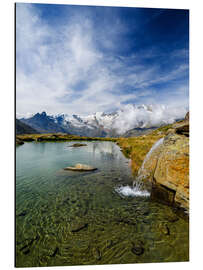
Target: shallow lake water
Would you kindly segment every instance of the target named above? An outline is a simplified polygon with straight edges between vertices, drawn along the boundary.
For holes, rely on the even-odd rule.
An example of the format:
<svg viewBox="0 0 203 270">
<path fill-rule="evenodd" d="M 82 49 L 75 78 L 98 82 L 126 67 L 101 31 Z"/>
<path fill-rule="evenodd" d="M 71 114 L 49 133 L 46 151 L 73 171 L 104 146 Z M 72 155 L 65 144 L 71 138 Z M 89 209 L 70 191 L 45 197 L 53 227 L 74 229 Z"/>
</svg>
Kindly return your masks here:
<svg viewBox="0 0 203 270">
<path fill-rule="evenodd" d="M 78 147 L 69 147 L 75 142 L 55 142 L 39 143 L 35 142 L 27 143 L 16 148 L 16 266 L 18 267 L 105 264 L 185 261 L 189 261 L 189 226 L 188 221 L 180 216 L 169 206 L 152 201 L 149 196 L 125 196 L 117 192 L 121 186 L 131 186 L 134 179 L 131 173 L 129 160 L 125 158 L 117 145 L 111 142 L 98 142 L 85 142 L 88 146 Z M 77 163 L 87 164 L 99 168 L 93 172 L 84 172 L 66 171 L 62 168 L 69 166 L 73 166 Z"/>
</svg>

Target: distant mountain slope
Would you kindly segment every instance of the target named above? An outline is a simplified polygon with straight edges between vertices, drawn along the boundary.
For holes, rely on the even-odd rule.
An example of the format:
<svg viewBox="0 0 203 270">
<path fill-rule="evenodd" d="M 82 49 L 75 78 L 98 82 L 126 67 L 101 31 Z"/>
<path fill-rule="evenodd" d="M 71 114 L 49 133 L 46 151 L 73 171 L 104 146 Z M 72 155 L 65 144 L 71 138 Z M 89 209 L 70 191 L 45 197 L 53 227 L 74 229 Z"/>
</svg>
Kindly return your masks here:
<svg viewBox="0 0 203 270">
<path fill-rule="evenodd" d="M 34 134 L 39 133 L 39 132 L 30 126 L 17 119 L 16 120 L 16 134 Z"/>
<path fill-rule="evenodd" d="M 21 119 L 22 122 L 30 126 L 35 129 L 41 133 L 45 133 L 62 132 L 67 133 L 67 130 L 60 126 L 60 124 L 56 123 L 53 117 L 52 116 L 48 116 L 45 112 L 40 113 L 42 114 L 38 113 L 31 117 L 27 119 Z"/>
<path fill-rule="evenodd" d="M 59 132 L 77 135 L 93 137 L 97 136 L 98 137 L 106 137 L 107 134 L 101 125 L 100 127 L 95 119 L 90 123 L 83 119 L 83 121 L 79 116 L 75 115 L 70 116 L 62 114 L 55 116 L 50 116 L 45 113 L 47 112 L 41 112 L 43 113 L 38 113 L 31 117 L 26 119 L 24 118 L 21 119 L 22 122 L 29 125 L 35 129 L 42 133 L 54 133 Z"/>
<path fill-rule="evenodd" d="M 127 137 L 125 138 L 132 137 L 137 137 L 137 136 L 149 134 L 149 133 L 157 128 L 158 127 L 152 127 L 148 128 L 135 128 L 128 131 L 123 134 L 122 137 Z"/>
<path fill-rule="evenodd" d="M 97 112 L 90 115 L 77 115 L 75 114 L 71 115 L 65 114 L 51 115 L 47 115 L 46 112 L 38 113 L 29 118 L 22 118 L 21 121 L 29 125 L 42 133 L 53 133 L 60 132 L 77 135 L 93 137 L 115 137 L 124 136 L 126 137 L 140 135 L 148 132 L 152 129 L 168 124 L 171 124 L 184 117 L 186 110 L 185 108 L 172 108 L 162 105 L 135 105 L 130 104 L 122 106 L 124 107 L 116 112 L 110 113 Z"/>
</svg>

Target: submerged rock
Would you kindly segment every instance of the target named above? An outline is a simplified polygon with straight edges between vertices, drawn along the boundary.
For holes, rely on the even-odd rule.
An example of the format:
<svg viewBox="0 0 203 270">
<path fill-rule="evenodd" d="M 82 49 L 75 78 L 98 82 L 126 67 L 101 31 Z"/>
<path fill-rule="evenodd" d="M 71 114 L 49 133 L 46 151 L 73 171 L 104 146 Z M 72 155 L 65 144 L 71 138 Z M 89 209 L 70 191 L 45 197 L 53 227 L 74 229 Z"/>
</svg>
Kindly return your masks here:
<svg viewBox="0 0 203 270">
<path fill-rule="evenodd" d="M 168 224 L 160 223 L 159 226 L 158 225 L 160 231 L 165 235 L 170 235 L 170 230 L 168 226 L 166 225 Z"/>
<path fill-rule="evenodd" d="M 75 143 L 75 144 L 68 146 L 71 147 L 78 147 L 87 146 L 87 144 Z"/>
<path fill-rule="evenodd" d="M 101 252 L 98 247 L 94 247 L 92 253 L 93 251 L 93 256 L 94 256 L 96 260 L 101 260 L 102 257 Z"/>
<path fill-rule="evenodd" d="M 88 227 L 88 223 L 76 222 L 71 224 L 71 229 L 70 229 L 72 233 L 78 232 Z"/>
<path fill-rule="evenodd" d="M 68 167 L 64 168 L 64 170 L 79 171 L 93 171 L 98 169 L 89 165 L 81 164 L 77 163 L 79 164 L 77 164 L 73 167 Z"/>
<path fill-rule="evenodd" d="M 17 215 L 20 216 L 25 216 L 27 213 L 27 211 L 25 210 L 21 212 Z"/>
<path fill-rule="evenodd" d="M 112 240 L 107 240 L 106 243 L 106 248 L 111 248 L 113 245 L 114 244 Z"/>
<path fill-rule="evenodd" d="M 51 257 L 55 257 L 58 253 L 59 255 L 59 248 L 57 246 L 52 253 L 53 254 L 48 255 Z"/>
<path fill-rule="evenodd" d="M 132 243 L 133 245 L 132 249 L 131 250 L 133 254 L 134 252 L 134 254 L 139 256 L 143 254 L 144 253 L 144 249 L 143 244 L 141 241 L 137 241 L 136 243 Z"/>
<path fill-rule="evenodd" d="M 166 220 L 171 223 L 173 223 L 179 220 L 178 216 L 176 215 L 168 215 L 167 217 L 166 215 Z"/>
</svg>

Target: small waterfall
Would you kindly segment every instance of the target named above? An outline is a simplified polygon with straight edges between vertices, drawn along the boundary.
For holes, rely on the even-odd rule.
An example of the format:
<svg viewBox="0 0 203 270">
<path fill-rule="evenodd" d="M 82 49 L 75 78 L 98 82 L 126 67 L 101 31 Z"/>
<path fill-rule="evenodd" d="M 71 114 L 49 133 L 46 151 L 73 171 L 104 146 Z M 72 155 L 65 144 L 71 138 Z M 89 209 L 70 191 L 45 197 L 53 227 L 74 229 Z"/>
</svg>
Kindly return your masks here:
<svg viewBox="0 0 203 270">
<path fill-rule="evenodd" d="M 145 197 L 149 197 L 150 195 L 149 188 L 147 189 L 146 185 L 143 180 L 147 178 L 149 176 L 145 170 L 144 165 L 145 167 L 145 164 L 148 160 L 155 149 L 156 149 L 163 143 L 164 139 L 165 138 L 162 138 L 156 142 L 151 148 L 149 152 L 147 154 L 143 162 L 141 167 L 138 172 L 138 175 L 133 183 L 133 185 L 132 187 L 128 186 L 121 186 L 115 189 L 121 195 L 126 196 Z"/>
<path fill-rule="evenodd" d="M 145 164 L 148 160 L 155 149 L 156 149 L 163 143 L 164 139 L 165 138 L 162 138 L 160 139 L 155 143 L 154 144 L 151 148 L 149 152 L 147 154 L 143 162 L 141 167 L 138 172 L 138 177 L 144 169 L 144 166 Z"/>
<path fill-rule="evenodd" d="M 154 151 L 161 145 L 162 145 L 162 144 L 164 140 L 164 138 L 159 139 L 156 143 L 155 141 L 154 145 L 151 148 L 149 152 L 147 154 L 138 172 L 138 174 L 135 181 L 134 181 L 133 185 L 135 184 L 139 186 L 143 189 L 145 185 L 144 184 L 144 180 L 148 178 L 150 176 L 150 172 L 147 172 L 146 168 L 145 170 L 145 165 L 146 163 L 149 159 Z M 148 182 L 148 185 L 151 186 L 150 182 Z"/>
</svg>

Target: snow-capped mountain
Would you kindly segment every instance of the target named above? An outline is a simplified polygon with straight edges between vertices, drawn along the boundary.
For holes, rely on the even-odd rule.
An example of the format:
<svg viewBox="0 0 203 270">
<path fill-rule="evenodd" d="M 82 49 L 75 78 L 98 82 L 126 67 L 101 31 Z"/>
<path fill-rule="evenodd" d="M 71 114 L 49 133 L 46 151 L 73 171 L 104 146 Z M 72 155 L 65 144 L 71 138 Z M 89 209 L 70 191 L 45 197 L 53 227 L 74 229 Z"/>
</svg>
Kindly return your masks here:
<svg viewBox="0 0 203 270">
<path fill-rule="evenodd" d="M 109 136 L 119 136 L 124 134 L 129 131 L 138 129 L 139 133 L 147 129 L 161 126 L 167 124 L 172 123 L 179 119 L 183 118 L 188 109 L 184 108 L 174 107 L 173 108 L 162 105 L 131 105 L 126 105 L 121 109 L 112 113 L 108 113 L 98 112 L 90 115 L 84 116 L 75 114 L 71 115 L 65 114 L 51 115 L 47 115 L 46 112 L 38 113 L 29 118 L 23 118 L 20 120 L 42 133 L 61 132 L 85 136 L 98 136 L 102 137 Z"/>
</svg>

